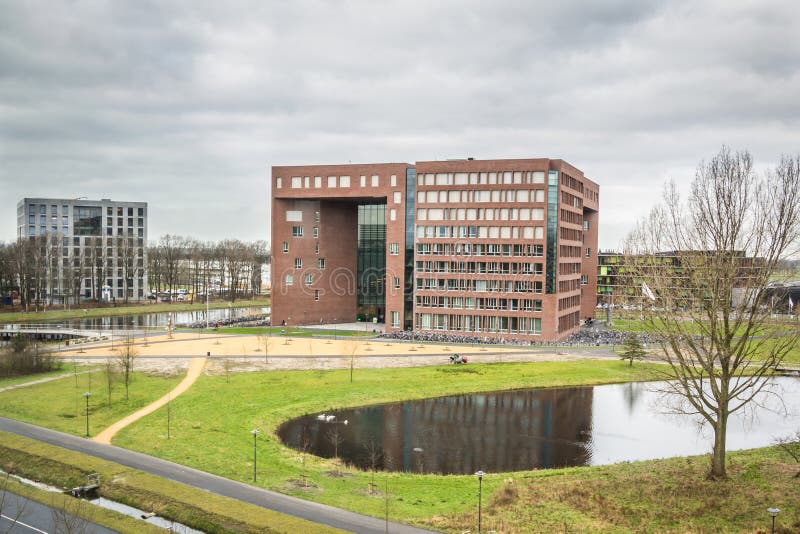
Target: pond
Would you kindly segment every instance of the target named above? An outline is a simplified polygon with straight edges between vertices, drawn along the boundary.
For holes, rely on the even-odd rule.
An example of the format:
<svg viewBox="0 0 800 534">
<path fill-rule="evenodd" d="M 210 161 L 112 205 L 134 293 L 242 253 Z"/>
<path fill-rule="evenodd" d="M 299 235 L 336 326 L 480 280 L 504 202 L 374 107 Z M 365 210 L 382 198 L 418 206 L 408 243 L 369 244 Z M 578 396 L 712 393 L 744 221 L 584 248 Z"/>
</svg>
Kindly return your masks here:
<svg viewBox="0 0 800 534">
<path fill-rule="evenodd" d="M 278 430 L 279 437 L 290 447 L 328 458 L 338 455 L 343 461 L 361 468 L 448 474 L 471 474 L 479 470 L 501 472 L 572 466 L 601 465 L 622 462 L 709 453 L 714 442 L 710 427 L 700 425 L 699 418 L 666 414 L 659 390 L 664 383 L 628 383 L 602 386 L 510 391 L 460 395 L 362 407 L 306 416 L 285 423 Z M 798 430 L 800 410 L 800 378 L 781 377 L 772 380 L 770 386 L 781 392 L 786 413 L 775 396 L 762 396 L 762 402 L 772 409 L 759 408 L 753 413 L 736 413 L 729 419 L 728 450 L 747 449 L 771 445 L 776 437 L 788 435 Z"/>
</svg>

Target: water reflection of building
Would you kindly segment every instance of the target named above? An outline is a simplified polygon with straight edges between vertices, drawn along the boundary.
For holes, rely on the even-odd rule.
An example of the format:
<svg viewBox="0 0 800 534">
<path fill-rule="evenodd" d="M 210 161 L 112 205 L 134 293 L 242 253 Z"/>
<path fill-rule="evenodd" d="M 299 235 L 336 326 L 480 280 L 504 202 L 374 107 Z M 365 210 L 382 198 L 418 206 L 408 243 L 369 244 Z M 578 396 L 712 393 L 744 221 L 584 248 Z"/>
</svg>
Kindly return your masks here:
<svg viewBox="0 0 800 534">
<path fill-rule="evenodd" d="M 380 445 L 382 456 L 377 467 L 398 471 L 419 471 L 442 473 L 472 473 L 479 469 L 498 472 L 589 464 L 590 454 L 593 388 L 569 388 L 571 389 L 534 390 L 453 396 L 362 408 L 340 412 L 337 417 L 341 419 L 347 418 L 350 423 L 342 432 L 345 441 L 339 448 L 341 458 L 365 468 L 371 467 L 367 450 L 370 441 Z M 310 417 L 303 419 L 310 429 L 311 449 L 315 454 L 330 457 L 333 453 L 328 427 Z M 280 436 L 291 446 L 301 448 L 303 430 L 299 420 L 295 428 L 281 429 Z"/>
</svg>

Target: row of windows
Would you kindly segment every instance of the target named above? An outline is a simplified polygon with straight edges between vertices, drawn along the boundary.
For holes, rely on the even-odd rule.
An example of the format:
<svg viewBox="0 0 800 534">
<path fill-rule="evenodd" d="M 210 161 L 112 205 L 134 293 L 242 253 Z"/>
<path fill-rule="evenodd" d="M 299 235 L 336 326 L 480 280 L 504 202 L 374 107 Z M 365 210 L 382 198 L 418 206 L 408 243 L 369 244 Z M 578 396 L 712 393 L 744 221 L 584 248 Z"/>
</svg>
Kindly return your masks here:
<svg viewBox="0 0 800 534">
<path fill-rule="evenodd" d="M 464 279 L 442 278 L 416 278 L 416 290 L 444 291 L 481 292 L 529 293 L 543 294 L 543 284 L 541 281 L 521 280 L 486 280 Z"/>
<path fill-rule="evenodd" d="M 417 226 L 417 238 L 457 238 L 496 239 L 544 239 L 544 227 L 540 226 L 513 227 L 483 226 Z"/>
<path fill-rule="evenodd" d="M 351 187 L 351 177 L 346 175 L 344 176 L 326 176 L 328 177 L 316 176 L 312 177 L 306 176 L 303 177 L 297 176 L 290 178 L 290 187 L 293 189 L 311 189 L 313 184 L 313 189 L 319 189 L 323 187 L 324 182 L 328 188 L 347 188 Z M 380 183 L 380 175 L 369 175 L 369 182 L 372 187 L 379 187 Z M 362 174 L 359 178 L 359 184 L 362 188 L 367 186 L 368 176 Z M 390 182 L 391 187 L 397 187 L 397 175 L 390 175 Z M 283 177 L 276 177 L 276 188 L 281 190 L 283 183 Z M 400 203 L 399 196 L 395 203 Z"/>
<path fill-rule="evenodd" d="M 543 256 L 544 248 L 542 244 L 527 245 L 515 244 L 486 244 L 480 243 L 476 244 L 466 243 L 417 243 L 416 250 L 417 255 L 467 256 L 504 256 L 527 257 L 539 257 Z"/>
<path fill-rule="evenodd" d="M 444 330 L 448 331 L 503 334 L 541 335 L 541 318 L 535 317 L 515 317 L 445 314 L 420 313 L 415 315 L 415 322 L 424 330 Z"/>
<path fill-rule="evenodd" d="M 134 219 L 136 222 L 135 226 L 142 227 L 144 226 L 144 219 L 141 217 L 135 219 L 132 217 L 127 217 L 127 226 L 131 227 L 134 226 Z M 125 217 L 116 217 L 116 226 L 124 226 Z M 106 217 L 106 226 L 113 226 L 114 217 Z"/>
<path fill-rule="evenodd" d="M 542 312 L 542 300 L 538 299 L 496 298 L 449 297 L 425 296 L 416 296 L 416 307 L 437 308 L 462 309 L 495 310 L 519 311 Z"/>
<path fill-rule="evenodd" d="M 295 269 L 302 269 L 303 267 L 303 259 L 301 258 L 295 258 Z M 317 268 L 320 269 L 325 269 L 325 258 L 318 258 L 317 261 Z"/>
<path fill-rule="evenodd" d="M 428 273 L 432 272 L 441 273 L 498 274 L 524 274 L 541 275 L 543 272 L 543 263 L 491 262 L 482 262 L 416 261 L 416 273 Z"/>
<path fill-rule="evenodd" d="M 444 221 L 484 221 L 503 220 L 540 221 L 544 220 L 544 208 L 491 208 L 487 209 L 481 208 L 428 208 L 428 209 L 417 209 L 417 220 Z"/>
<path fill-rule="evenodd" d="M 521 203 L 545 203 L 545 194 L 544 189 L 540 189 L 481 190 L 419 191 L 417 195 L 417 204 L 432 203 L 510 203 L 516 202 Z"/>
<path fill-rule="evenodd" d="M 473 172 L 469 173 L 465 172 L 445 173 L 417 173 L 418 185 L 480 185 L 503 184 L 545 184 L 545 171 L 501 171 L 499 172 Z"/>
</svg>

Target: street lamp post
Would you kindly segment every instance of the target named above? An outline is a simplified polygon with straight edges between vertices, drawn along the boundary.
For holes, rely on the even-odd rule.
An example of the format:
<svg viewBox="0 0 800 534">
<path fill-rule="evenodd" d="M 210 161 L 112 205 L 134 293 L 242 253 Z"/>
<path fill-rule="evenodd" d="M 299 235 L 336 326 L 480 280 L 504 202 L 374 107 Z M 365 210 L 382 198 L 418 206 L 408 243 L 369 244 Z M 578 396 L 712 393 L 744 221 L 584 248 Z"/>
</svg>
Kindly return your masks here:
<svg viewBox="0 0 800 534">
<path fill-rule="evenodd" d="M 83 395 L 85 398 L 85 405 L 86 431 L 86 435 L 87 439 L 90 436 L 89 431 L 89 397 L 91 396 L 91 392 L 86 391 Z"/>
<path fill-rule="evenodd" d="M 250 431 L 253 436 L 253 453 L 254 457 L 253 468 L 253 481 L 256 482 L 257 474 L 256 476 L 257 470 L 257 436 L 260 430 L 254 429 Z"/>
<path fill-rule="evenodd" d="M 775 519 L 778 514 L 781 510 L 777 508 L 771 507 L 766 510 L 771 514 L 772 520 L 772 526 L 771 530 L 772 534 L 774 534 L 775 530 Z"/>
<path fill-rule="evenodd" d="M 482 495 L 482 479 L 486 473 L 482 470 L 478 470 L 475 474 L 478 478 L 479 482 L 478 505 L 478 533 L 480 534 L 481 530 L 481 515 L 482 509 L 481 505 Z"/>
</svg>

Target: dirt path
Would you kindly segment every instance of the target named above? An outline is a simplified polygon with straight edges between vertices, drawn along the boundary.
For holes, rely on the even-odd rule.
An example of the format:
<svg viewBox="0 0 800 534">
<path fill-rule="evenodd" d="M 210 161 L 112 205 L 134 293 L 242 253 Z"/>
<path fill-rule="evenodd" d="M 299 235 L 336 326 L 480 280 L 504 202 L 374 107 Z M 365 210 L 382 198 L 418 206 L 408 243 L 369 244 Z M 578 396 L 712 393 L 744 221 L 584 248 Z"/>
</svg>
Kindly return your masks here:
<svg viewBox="0 0 800 534">
<path fill-rule="evenodd" d="M 201 374 L 205 367 L 207 361 L 205 357 L 201 357 L 192 359 L 186 377 L 171 391 L 166 395 L 126 417 L 113 424 L 92 438 L 93 441 L 106 444 L 110 444 L 113 437 L 122 429 L 145 416 L 164 406 L 170 401 L 189 389 Z"/>
</svg>

